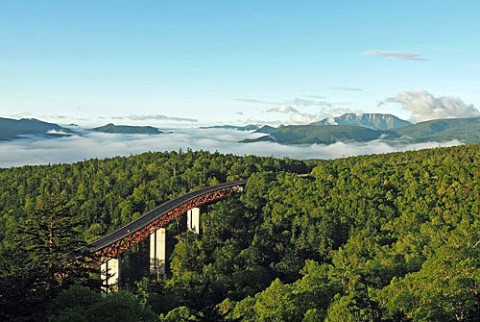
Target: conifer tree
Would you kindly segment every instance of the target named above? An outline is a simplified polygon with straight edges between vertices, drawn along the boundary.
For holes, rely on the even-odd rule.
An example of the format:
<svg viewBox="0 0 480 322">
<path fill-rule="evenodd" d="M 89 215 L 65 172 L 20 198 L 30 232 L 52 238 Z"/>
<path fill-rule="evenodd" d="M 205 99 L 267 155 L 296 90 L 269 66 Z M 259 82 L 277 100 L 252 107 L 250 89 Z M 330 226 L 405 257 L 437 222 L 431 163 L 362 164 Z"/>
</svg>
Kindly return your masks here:
<svg viewBox="0 0 480 322">
<path fill-rule="evenodd" d="M 82 265 L 82 258 L 78 253 L 84 243 L 75 238 L 76 230 L 79 223 L 70 213 L 71 203 L 61 196 L 46 195 L 43 199 L 38 197 L 34 210 L 22 219 L 17 221 L 10 227 L 12 242 L 2 249 L 2 257 L 10 259 L 2 262 L 0 269 L 1 309 L 3 320 L 32 320 L 40 321 L 44 319 L 50 300 L 56 296 L 61 289 L 69 285 L 74 281 L 85 280 L 89 270 L 86 266 Z"/>
</svg>

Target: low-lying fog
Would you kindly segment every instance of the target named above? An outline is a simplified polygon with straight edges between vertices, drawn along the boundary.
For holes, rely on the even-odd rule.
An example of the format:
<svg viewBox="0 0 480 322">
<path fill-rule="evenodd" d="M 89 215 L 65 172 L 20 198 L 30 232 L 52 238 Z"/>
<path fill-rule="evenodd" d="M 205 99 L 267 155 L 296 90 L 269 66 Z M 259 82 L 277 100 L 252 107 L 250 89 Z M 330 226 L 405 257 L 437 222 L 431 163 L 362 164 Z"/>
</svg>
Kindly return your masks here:
<svg viewBox="0 0 480 322">
<path fill-rule="evenodd" d="M 177 129 L 165 130 L 161 131 L 171 132 L 157 135 L 131 135 L 109 134 L 81 131 L 79 135 L 47 139 L 38 137 L 25 138 L 6 142 L 0 142 L 0 167 L 6 167 L 45 164 L 68 163 L 96 158 L 105 158 L 117 156 L 127 156 L 149 151 L 167 151 L 191 148 L 193 150 L 219 151 L 221 153 L 232 153 L 238 155 L 248 155 L 271 156 L 280 158 L 287 157 L 298 159 L 331 159 L 357 155 L 386 153 L 446 146 L 461 145 L 459 141 L 455 140 L 441 143 L 433 142 L 403 145 L 390 145 L 382 141 L 377 140 L 366 143 L 338 143 L 330 145 L 304 145 L 288 146 L 270 142 L 244 143 L 239 143 L 242 139 L 258 137 L 260 135 L 235 130 L 221 129 Z"/>
</svg>

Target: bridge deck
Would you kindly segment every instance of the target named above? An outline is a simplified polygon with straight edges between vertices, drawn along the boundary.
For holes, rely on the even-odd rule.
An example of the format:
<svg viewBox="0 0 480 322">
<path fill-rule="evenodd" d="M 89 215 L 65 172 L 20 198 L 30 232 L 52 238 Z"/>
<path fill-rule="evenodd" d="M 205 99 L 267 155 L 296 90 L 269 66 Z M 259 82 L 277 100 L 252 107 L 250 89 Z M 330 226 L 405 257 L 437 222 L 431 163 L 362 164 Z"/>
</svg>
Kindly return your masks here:
<svg viewBox="0 0 480 322">
<path fill-rule="evenodd" d="M 96 252 L 123 239 L 150 224 L 170 211 L 193 199 L 213 192 L 236 187 L 241 187 L 245 186 L 247 180 L 242 180 L 238 181 L 225 183 L 214 186 L 201 188 L 201 189 L 191 192 L 172 200 L 166 202 L 146 213 L 137 219 L 109 234 L 91 243 L 89 248 L 90 252 Z"/>
</svg>

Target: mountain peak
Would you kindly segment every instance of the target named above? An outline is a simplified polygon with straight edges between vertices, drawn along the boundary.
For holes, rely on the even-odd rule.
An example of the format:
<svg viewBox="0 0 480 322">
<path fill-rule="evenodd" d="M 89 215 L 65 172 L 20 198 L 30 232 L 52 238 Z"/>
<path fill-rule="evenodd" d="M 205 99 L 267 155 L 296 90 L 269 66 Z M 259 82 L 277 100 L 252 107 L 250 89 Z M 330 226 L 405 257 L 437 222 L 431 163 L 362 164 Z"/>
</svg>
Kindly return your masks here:
<svg viewBox="0 0 480 322">
<path fill-rule="evenodd" d="M 405 126 L 411 125 L 413 123 L 401 119 L 391 114 L 373 113 L 345 113 L 345 114 L 332 118 L 326 118 L 317 122 L 311 124 L 316 125 L 342 125 L 359 126 L 377 130 L 387 130 L 399 128 Z"/>
</svg>

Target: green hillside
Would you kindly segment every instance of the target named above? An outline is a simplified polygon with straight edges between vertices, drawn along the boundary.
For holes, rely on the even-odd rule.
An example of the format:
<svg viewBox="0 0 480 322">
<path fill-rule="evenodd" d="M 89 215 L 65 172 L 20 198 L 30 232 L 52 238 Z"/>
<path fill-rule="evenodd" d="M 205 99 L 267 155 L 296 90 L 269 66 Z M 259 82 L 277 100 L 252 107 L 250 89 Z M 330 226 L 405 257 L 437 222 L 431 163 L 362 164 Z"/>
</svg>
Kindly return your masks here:
<svg viewBox="0 0 480 322">
<path fill-rule="evenodd" d="M 109 122 L 109 124 L 99 127 L 91 129 L 92 131 L 99 132 L 117 134 L 159 134 L 163 133 L 157 128 L 149 126 L 135 126 L 119 125 L 115 125 Z"/>
<path fill-rule="evenodd" d="M 409 137 L 413 142 L 421 142 L 432 141 L 441 142 L 453 140 L 455 139 L 465 143 L 476 143 L 480 142 L 480 117 L 475 118 L 445 119 L 439 120 L 435 120 L 423 122 L 397 129 L 396 132 L 400 135 Z"/>
<path fill-rule="evenodd" d="M 362 127 L 338 125 L 325 126 L 321 125 L 292 125 L 290 126 L 282 126 L 272 131 L 269 135 L 255 139 L 252 139 L 241 141 L 246 143 L 250 142 L 271 141 L 283 144 L 332 144 L 338 142 L 357 141 L 361 142 L 374 140 L 383 137 L 396 137 L 396 133 L 389 131 L 378 131 Z"/>
<path fill-rule="evenodd" d="M 257 133 L 262 133 L 269 134 L 275 131 L 276 129 L 277 128 L 267 125 L 265 125 L 261 127 L 254 132 Z"/>
</svg>

